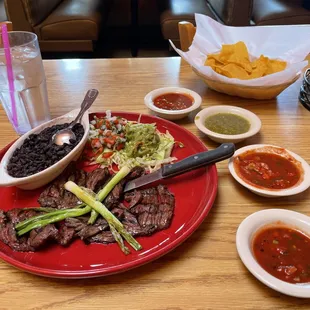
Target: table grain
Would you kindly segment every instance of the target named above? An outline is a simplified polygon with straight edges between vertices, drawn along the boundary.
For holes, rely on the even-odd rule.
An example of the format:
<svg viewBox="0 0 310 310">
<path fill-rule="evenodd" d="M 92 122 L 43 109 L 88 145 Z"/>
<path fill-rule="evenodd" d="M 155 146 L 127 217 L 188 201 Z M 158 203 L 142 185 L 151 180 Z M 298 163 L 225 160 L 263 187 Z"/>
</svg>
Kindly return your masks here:
<svg viewBox="0 0 310 310">
<path fill-rule="evenodd" d="M 268 288 L 251 275 L 241 262 L 236 251 L 235 237 L 238 226 L 244 218 L 254 212 L 270 208 L 284 208 L 310 215 L 310 190 L 293 197 L 270 199 L 257 196 L 236 183 L 228 172 L 227 161 L 217 164 L 219 183 L 217 198 L 209 215 L 193 235 L 175 250 L 154 262 L 121 274 L 93 279 L 73 280 L 43 278 L 20 271 L 1 261 L 0 266 L 0 309 L 119 309 L 134 310 L 138 309 L 157 310 L 202 309 L 258 309 L 263 310 L 310 309 L 310 300 L 295 298 L 283 295 Z M 238 148 L 247 144 L 268 143 L 285 147 L 302 156 L 306 161 L 310 161 L 309 135 L 310 131 L 310 113 L 298 103 L 298 93 L 301 81 L 297 81 L 274 100 L 259 101 L 228 96 L 208 89 L 205 85 L 179 57 L 163 58 L 88 60 L 73 59 L 69 60 L 48 60 L 44 62 L 48 88 L 51 113 L 53 117 L 61 115 L 79 106 L 86 91 L 90 88 L 96 88 L 101 92 L 94 105 L 94 111 L 110 110 L 149 113 L 143 102 L 144 96 L 153 89 L 168 86 L 179 86 L 189 88 L 199 93 L 203 98 L 202 108 L 222 104 L 243 107 L 255 113 L 261 118 L 263 126 L 259 134 L 237 145 Z M 17 137 L 1 107 L 0 112 L 0 149 Z M 192 117 L 176 122 L 200 138 L 210 150 L 218 145 L 209 140 L 196 129 Z"/>
</svg>

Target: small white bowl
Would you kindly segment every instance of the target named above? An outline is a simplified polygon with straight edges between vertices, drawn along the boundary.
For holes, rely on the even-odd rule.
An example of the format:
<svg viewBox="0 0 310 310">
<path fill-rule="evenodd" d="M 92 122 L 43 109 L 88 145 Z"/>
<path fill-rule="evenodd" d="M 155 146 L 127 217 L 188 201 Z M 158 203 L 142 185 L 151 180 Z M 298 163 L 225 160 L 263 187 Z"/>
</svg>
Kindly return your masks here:
<svg viewBox="0 0 310 310">
<path fill-rule="evenodd" d="M 233 106 L 220 105 L 214 106 L 206 108 L 202 110 L 196 115 L 195 120 L 195 124 L 200 131 L 204 133 L 212 140 L 219 143 L 228 143 L 226 142 L 236 143 L 240 142 L 258 133 L 261 128 L 261 121 L 258 116 L 251 112 L 245 109 Z M 231 113 L 246 118 L 250 123 L 250 129 L 246 132 L 242 134 L 235 135 L 231 135 L 221 134 L 214 132 L 205 127 L 205 122 L 206 118 L 210 116 L 219 113 Z"/>
<path fill-rule="evenodd" d="M 252 242 L 256 232 L 264 226 L 271 224 L 277 225 L 277 222 L 279 222 L 290 227 L 295 228 L 309 235 L 310 235 L 310 217 L 297 212 L 280 209 L 270 209 L 266 210 L 262 210 L 252 214 L 242 221 L 237 231 L 236 238 L 236 244 L 238 253 L 243 263 L 254 276 L 260 281 L 269 287 L 279 292 L 292 296 L 306 298 L 310 298 L 310 283 L 302 284 L 292 284 L 278 279 L 270 274 L 261 267 L 254 257 L 252 250 Z"/>
<path fill-rule="evenodd" d="M 87 111 L 84 115 L 81 122 L 84 128 L 84 134 L 81 140 L 75 148 L 67 155 L 58 162 L 42 171 L 27 177 L 17 178 L 10 176 L 7 172 L 7 166 L 12 155 L 16 149 L 20 147 L 27 138 L 32 134 L 37 134 L 46 128 L 57 124 L 70 123 L 77 115 L 80 110 L 79 109 L 71 111 L 67 114 L 45 123 L 33 129 L 21 137 L 11 146 L 2 159 L 0 165 L 0 186 L 15 186 L 22 189 L 29 190 L 35 189 L 45 185 L 54 179 L 68 166 L 70 162 L 78 159 L 81 154 L 88 139 L 89 127 L 89 119 Z"/>
<path fill-rule="evenodd" d="M 265 144 L 254 144 L 256 145 L 251 145 L 238 149 L 230 159 L 228 166 L 230 172 L 237 182 L 238 182 L 242 185 L 247 188 L 254 193 L 261 196 L 268 197 L 278 197 L 295 195 L 300 193 L 304 191 L 310 187 L 310 168 L 308 163 L 302 158 L 298 155 L 286 149 L 277 146 Z M 296 161 L 300 163 L 304 173 L 302 181 L 297 183 L 296 185 L 290 188 L 285 189 L 273 190 L 258 188 L 249 184 L 239 177 L 234 167 L 234 161 L 237 156 L 247 151 L 264 148 L 269 147 L 278 149 L 283 150 L 293 157 Z"/>
<path fill-rule="evenodd" d="M 145 96 L 144 101 L 145 105 L 156 115 L 163 118 L 170 120 L 176 120 L 181 119 L 189 115 L 193 111 L 199 108 L 202 102 L 201 96 L 195 92 L 189 89 L 177 87 L 166 87 L 162 88 L 156 89 L 150 92 Z M 159 96 L 168 93 L 177 93 L 186 94 L 192 97 L 194 101 L 192 106 L 186 109 L 180 110 L 168 110 L 159 108 L 154 105 L 154 99 Z"/>
</svg>

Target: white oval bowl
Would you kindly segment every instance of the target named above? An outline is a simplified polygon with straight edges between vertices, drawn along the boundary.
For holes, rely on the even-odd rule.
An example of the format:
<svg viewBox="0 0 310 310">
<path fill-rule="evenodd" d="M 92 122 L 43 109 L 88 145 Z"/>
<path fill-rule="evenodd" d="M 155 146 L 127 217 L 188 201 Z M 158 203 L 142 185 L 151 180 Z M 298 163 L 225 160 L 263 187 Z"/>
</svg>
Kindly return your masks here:
<svg viewBox="0 0 310 310">
<path fill-rule="evenodd" d="M 277 224 L 278 221 L 289 226 L 300 230 L 310 236 L 310 217 L 297 212 L 281 209 L 270 209 L 266 210 L 262 210 L 252 214 L 242 221 L 237 231 L 236 238 L 236 244 L 238 253 L 243 263 L 254 276 L 260 281 L 269 287 L 279 292 L 292 296 L 306 298 L 310 298 L 310 283 L 302 284 L 292 284 L 278 279 L 270 274 L 261 267 L 254 257 L 252 250 L 252 240 L 258 230 L 264 226 L 270 224 Z"/>
<path fill-rule="evenodd" d="M 15 186 L 22 189 L 29 190 L 35 189 L 45 185 L 54 179 L 68 166 L 70 162 L 78 159 L 81 154 L 88 139 L 89 127 L 89 119 L 87 111 L 84 115 L 81 122 L 84 128 L 84 134 L 81 140 L 73 150 L 58 162 L 42 171 L 27 177 L 17 178 L 10 176 L 7 172 L 7 166 L 12 155 L 17 148 L 19 148 L 30 135 L 40 133 L 44 129 L 53 125 L 72 122 L 80 110 L 79 109 L 71 111 L 67 114 L 40 125 L 22 136 L 12 145 L 2 158 L 0 165 L 0 186 Z"/>
<path fill-rule="evenodd" d="M 281 197 L 295 195 L 300 193 L 304 191 L 310 187 L 310 169 L 309 165 L 303 158 L 296 154 L 284 148 L 277 146 L 266 144 L 254 144 L 256 145 L 251 145 L 238 149 L 234 154 L 229 160 L 228 167 L 230 172 L 236 181 L 254 193 L 261 196 L 266 197 Z M 290 188 L 277 190 L 271 190 L 258 188 L 249 184 L 239 177 L 234 167 L 233 163 L 236 157 L 241 154 L 247 151 L 258 149 L 265 147 L 270 147 L 283 149 L 287 152 L 298 161 L 301 163 L 302 168 L 304 171 L 304 177 L 303 181 L 296 185 Z"/>
<path fill-rule="evenodd" d="M 193 111 L 199 108 L 202 102 L 201 96 L 195 92 L 189 89 L 177 87 L 167 87 L 156 89 L 150 92 L 145 96 L 144 101 L 145 105 L 152 111 L 152 113 L 160 117 L 170 120 L 176 120 L 181 119 L 189 115 Z M 186 94 L 190 96 L 194 99 L 193 105 L 187 109 L 179 110 L 167 110 L 159 108 L 154 105 L 154 99 L 159 96 L 168 93 L 177 93 Z"/>
<path fill-rule="evenodd" d="M 199 130 L 208 136 L 212 140 L 219 143 L 228 143 L 226 142 L 236 143 L 240 142 L 258 133 L 261 128 L 261 121 L 258 116 L 251 112 L 245 109 L 233 106 L 220 105 L 214 106 L 206 108 L 202 110 L 196 115 L 195 120 L 195 124 Z M 210 116 L 219 113 L 231 113 L 246 118 L 250 123 L 250 129 L 245 133 L 236 135 L 232 135 L 220 134 L 212 131 L 205 127 L 205 122 L 206 118 Z"/>
</svg>

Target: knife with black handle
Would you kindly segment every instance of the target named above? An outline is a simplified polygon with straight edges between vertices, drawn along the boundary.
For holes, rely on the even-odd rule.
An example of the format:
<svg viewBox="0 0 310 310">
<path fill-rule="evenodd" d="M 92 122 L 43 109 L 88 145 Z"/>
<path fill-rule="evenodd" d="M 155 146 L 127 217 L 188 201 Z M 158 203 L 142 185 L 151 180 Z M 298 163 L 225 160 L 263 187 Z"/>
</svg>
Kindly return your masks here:
<svg viewBox="0 0 310 310">
<path fill-rule="evenodd" d="M 124 192 L 137 188 L 156 181 L 162 179 L 171 177 L 176 176 L 195 169 L 212 164 L 219 162 L 225 159 L 229 158 L 234 154 L 235 150 L 235 145 L 232 143 L 224 143 L 217 148 L 213 150 L 203 152 L 192 155 L 184 159 L 173 164 L 166 164 L 160 169 L 154 172 L 140 177 L 131 181 L 127 182 L 125 187 Z"/>
</svg>

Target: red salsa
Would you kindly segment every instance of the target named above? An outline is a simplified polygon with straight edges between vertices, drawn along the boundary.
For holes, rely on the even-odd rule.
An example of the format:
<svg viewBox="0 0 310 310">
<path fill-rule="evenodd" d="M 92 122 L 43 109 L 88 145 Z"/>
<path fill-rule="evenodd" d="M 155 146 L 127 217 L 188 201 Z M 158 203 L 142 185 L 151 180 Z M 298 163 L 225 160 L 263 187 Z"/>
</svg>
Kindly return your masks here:
<svg viewBox="0 0 310 310">
<path fill-rule="evenodd" d="M 291 283 L 305 283 L 310 282 L 310 238 L 298 230 L 283 226 L 275 226 L 264 228 L 256 234 L 253 240 L 252 249 L 257 262 L 269 273 L 279 279 Z"/>
<path fill-rule="evenodd" d="M 156 97 L 153 101 L 155 106 L 162 109 L 169 110 L 182 110 L 191 107 L 193 104 L 194 99 L 190 96 L 186 94 L 178 93 L 167 93 Z"/>
<path fill-rule="evenodd" d="M 293 158 L 287 158 L 283 156 L 271 153 L 267 153 L 250 151 L 238 156 L 234 162 L 234 166 L 239 176 L 246 182 L 256 187 L 272 189 L 285 189 L 294 186 L 299 180 L 301 176 L 299 169 L 295 163 Z"/>
</svg>

